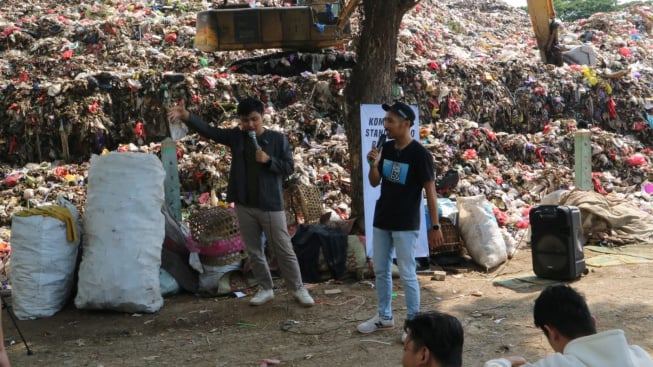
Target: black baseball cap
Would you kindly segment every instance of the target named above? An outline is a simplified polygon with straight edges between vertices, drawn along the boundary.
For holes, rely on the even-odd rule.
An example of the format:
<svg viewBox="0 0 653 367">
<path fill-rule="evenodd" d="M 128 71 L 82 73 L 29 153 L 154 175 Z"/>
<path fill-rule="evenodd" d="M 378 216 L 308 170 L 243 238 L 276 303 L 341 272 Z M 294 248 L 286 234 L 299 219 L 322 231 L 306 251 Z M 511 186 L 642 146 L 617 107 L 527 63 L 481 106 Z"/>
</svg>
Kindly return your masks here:
<svg viewBox="0 0 653 367">
<path fill-rule="evenodd" d="M 409 121 L 413 125 L 416 116 L 414 112 L 411 107 L 404 103 L 400 102 L 396 102 L 392 105 L 386 104 L 382 104 L 383 111 L 390 111 Z"/>
</svg>

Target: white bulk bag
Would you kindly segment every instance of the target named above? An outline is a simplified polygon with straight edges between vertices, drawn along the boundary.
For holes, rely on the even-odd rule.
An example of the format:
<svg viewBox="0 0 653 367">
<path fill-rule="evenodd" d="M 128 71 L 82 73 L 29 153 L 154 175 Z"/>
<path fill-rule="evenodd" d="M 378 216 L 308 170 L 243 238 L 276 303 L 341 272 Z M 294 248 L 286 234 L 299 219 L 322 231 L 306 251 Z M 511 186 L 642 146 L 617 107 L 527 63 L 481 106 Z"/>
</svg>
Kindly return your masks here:
<svg viewBox="0 0 653 367">
<path fill-rule="evenodd" d="M 74 276 L 81 233 L 78 221 L 78 212 L 75 206 L 58 196 L 57 205 L 68 209 L 72 217 L 78 236 L 76 240 L 69 242 L 67 238 L 67 225 L 61 220 L 47 215 L 13 216 L 11 228 L 11 266 L 9 276 L 12 287 L 12 304 L 15 315 L 21 320 L 33 319 L 52 316 L 64 306 L 70 295 L 74 282 Z"/>
<path fill-rule="evenodd" d="M 507 256 L 506 245 L 493 213 L 491 205 L 484 195 L 479 195 L 470 197 L 459 197 L 456 199 L 459 212 L 458 225 L 466 246 L 473 260 L 478 264 L 488 269 L 498 266 L 507 260 Z"/>
<path fill-rule="evenodd" d="M 78 291 L 75 301 L 76 307 L 86 309 L 109 309 L 126 312 L 156 312 L 163 306 L 163 300 L 160 290 L 159 271 L 161 260 L 162 245 L 165 235 L 165 219 L 161 211 L 164 200 L 164 172 L 161 162 L 155 155 L 142 153 L 114 153 L 101 156 L 92 156 L 88 177 L 88 185 L 84 224 L 84 239 L 82 257 L 79 272 Z"/>
</svg>

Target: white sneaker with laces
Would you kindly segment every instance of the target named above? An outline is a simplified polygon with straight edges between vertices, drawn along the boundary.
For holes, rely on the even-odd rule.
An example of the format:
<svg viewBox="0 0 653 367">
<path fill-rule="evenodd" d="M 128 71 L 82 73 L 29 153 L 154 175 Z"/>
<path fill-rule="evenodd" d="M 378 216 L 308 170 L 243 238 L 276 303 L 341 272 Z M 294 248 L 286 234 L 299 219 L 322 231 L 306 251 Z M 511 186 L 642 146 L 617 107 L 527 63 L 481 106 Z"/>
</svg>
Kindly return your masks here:
<svg viewBox="0 0 653 367">
<path fill-rule="evenodd" d="M 292 295 L 302 306 L 309 307 L 313 306 L 315 303 L 313 299 L 310 295 L 306 288 L 302 287 L 292 292 Z"/>
<path fill-rule="evenodd" d="M 380 330 L 386 330 L 394 328 L 394 319 L 386 319 L 380 318 L 378 314 L 370 319 L 362 323 L 357 326 L 357 330 L 361 333 L 365 334 Z"/>
<path fill-rule="evenodd" d="M 270 301 L 274 298 L 274 293 L 272 289 L 267 290 L 263 289 L 260 289 L 256 294 L 250 301 L 250 305 L 257 306 L 262 305 Z"/>
</svg>

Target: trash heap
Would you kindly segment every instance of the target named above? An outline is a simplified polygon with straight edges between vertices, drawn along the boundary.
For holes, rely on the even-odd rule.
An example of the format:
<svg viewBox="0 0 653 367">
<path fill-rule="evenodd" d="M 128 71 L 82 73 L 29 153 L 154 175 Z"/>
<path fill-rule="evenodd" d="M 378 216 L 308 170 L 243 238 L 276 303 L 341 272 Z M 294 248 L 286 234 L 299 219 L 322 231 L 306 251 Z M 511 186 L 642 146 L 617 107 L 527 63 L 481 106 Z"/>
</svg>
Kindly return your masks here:
<svg viewBox="0 0 653 367">
<path fill-rule="evenodd" d="M 240 74 L 230 66 L 233 61 L 265 55 L 267 51 L 206 53 L 193 49 L 196 13 L 210 5 L 204 1 L 128 2 L 109 0 L 101 2 L 9 1 L 0 14 L 0 155 L 3 178 L 0 199 L 0 225 L 9 225 L 12 213 L 61 195 L 83 210 L 89 156 L 109 150 L 139 151 L 157 154 L 162 140 L 170 134 L 164 108 L 183 99 L 190 110 L 221 126 L 234 126 L 236 101 L 253 94 L 266 102 L 266 125 L 286 133 L 294 147 L 296 167 L 293 181 L 320 186 L 327 207 L 345 216 L 350 214 L 349 154 L 344 133 L 344 90 L 352 78 L 350 69 L 318 71 L 318 67 L 293 76 Z M 523 210 L 554 190 L 573 186 L 574 130 L 587 127 L 592 133 L 592 167 L 594 190 L 635 200 L 642 209 L 653 213 L 650 195 L 652 130 L 644 112 L 645 98 L 653 97 L 649 80 L 653 79 L 650 6 L 636 5 L 617 13 L 598 14 L 584 20 L 564 24 L 560 38 L 565 46 L 589 44 L 597 51 L 599 63 L 592 65 L 568 65 L 557 67 L 541 64 L 528 14 L 497 0 L 423 0 L 405 17 L 399 35 L 397 76 L 392 95 L 420 107 L 421 140 L 432 151 L 441 174 L 452 167 L 461 173 L 461 183 L 451 194 L 465 196 L 482 193 L 508 215 L 506 226 L 512 228 L 523 222 Z M 226 187 L 231 152 L 191 134 L 178 140 L 180 180 L 185 211 L 210 203 L 211 190 L 221 199 Z M 336 53 L 350 57 L 354 40 Z M 287 64 L 303 56 L 299 52 L 284 58 Z M 360 19 L 352 18 L 352 25 L 356 30 Z"/>
</svg>

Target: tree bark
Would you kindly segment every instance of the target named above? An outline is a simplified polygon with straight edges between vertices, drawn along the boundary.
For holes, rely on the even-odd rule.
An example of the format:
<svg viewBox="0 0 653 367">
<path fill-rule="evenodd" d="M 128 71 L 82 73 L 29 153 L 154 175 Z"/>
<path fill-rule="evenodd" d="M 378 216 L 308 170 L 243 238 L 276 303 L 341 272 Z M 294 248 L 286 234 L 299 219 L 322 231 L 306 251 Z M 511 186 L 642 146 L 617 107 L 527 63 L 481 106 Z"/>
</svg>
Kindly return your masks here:
<svg viewBox="0 0 653 367">
<path fill-rule="evenodd" d="M 358 218 L 357 227 L 364 230 L 364 216 L 363 183 L 362 171 L 363 155 L 368 152 L 361 152 L 360 109 L 360 104 L 377 104 L 391 101 L 392 95 L 392 85 L 395 77 L 398 34 L 402 19 L 405 13 L 417 4 L 420 0 L 373 0 L 363 2 L 363 20 L 361 26 L 361 32 L 357 52 L 357 62 L 352 71 L 350 82 L 345 91 L 346 101 L 345 105 L 346 131 L 350 156 L 352 216 Z"/>
</svg>

